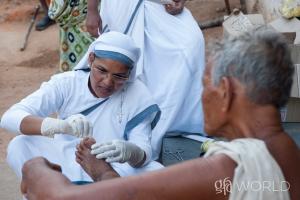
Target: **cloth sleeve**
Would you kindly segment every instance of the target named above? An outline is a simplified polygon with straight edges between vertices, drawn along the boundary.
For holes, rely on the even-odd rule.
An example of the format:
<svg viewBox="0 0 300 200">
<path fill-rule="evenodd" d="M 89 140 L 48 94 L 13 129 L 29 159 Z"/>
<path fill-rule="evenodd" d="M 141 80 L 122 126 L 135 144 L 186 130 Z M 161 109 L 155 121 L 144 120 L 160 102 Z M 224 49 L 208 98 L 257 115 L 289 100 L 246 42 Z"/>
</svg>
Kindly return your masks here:
<svg viewBox="0 0 300 200">
<path fill-rule="evenodd" d="M 64 97 L 63 92 L 63 86 L 68 84 L 63 84 L 57 75 L 52 77 L 50 81 L 43 83 L 39 89 L 28 96 L 22 100 L 18 103 L 14 105 L 8 110 L 4 114 L 1 120 L 1 127 L 6 129 L 12 132 L 19 134 L 21 133 L 20 128 L 21 123 L 23 119 L 27 116 L 31 115 L 40 117 L 44 118 L 58 111 L 62 105 Z"/>
<path fill-rule="evenodd" d="M 151 126 L 151 117 L 148 117 L 138 125 L 130 131 L 128 138 L 128 141 L 135 144 L 140 147 L 144 151 L 146 155 L 146 159 L 143 165 L 146 165 L 150 161 L 152 157 L 151 138 L 152 133 Z"/>
</svg>

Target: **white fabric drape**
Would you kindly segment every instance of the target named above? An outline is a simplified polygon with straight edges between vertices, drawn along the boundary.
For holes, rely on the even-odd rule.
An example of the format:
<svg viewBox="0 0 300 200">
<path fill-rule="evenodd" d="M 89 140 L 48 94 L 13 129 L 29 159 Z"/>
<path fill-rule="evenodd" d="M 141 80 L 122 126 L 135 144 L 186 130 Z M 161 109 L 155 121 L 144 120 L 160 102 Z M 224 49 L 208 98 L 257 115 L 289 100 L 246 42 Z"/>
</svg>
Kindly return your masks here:
<svg viewBox="0 0 300 200">
<path fill-rule="evenodd" d="M 59 118 L 64 119 L 71 115 L 79 113 L 104 99 L 94 97 L 88 87 L 89 72 L 80 71 L 72 71 L 52 76 L 50 81 L 43 83 L 40 89 L 13 106 L 4 114 L 1 122 L 1 126 L 13 132 L 19 132 L 20 124 L 23 118 L 28 115 L 33 115 L 43 117 L 48 116 L 54 112 L 58 112 Z M 138 80 L 127 84 L 124 90 L 115 93 L 106 101 L 85 117 L 93 124 L 93 136 L 97 142 L 108 142 L 117 139 L 125 139 L 124 130 L 129 121 L 148 107 L 154 104 L 150 94 L 146 87 Z M 63 172 L 67 177 L 73 181 L 84 180 L 91 180 L 87 175 L 75 161 L 75 149 L 80 139 L 65 134 L 57 135 L 54 139 L 41 136 L 27 136 L 21 135 L 16 137 L 10 142 L 7 153 L 7 160 L 9 164 L 20 177 L 23 163 L 33 157 L 40 156 L 44 156 L 52 162 L 56 163 L 62 166 Z M 144 150 L 147 156 L 147 162 L 150 161 L 152 151 L 150 143 L 151 133 L 151 122 L 154 116 L 150 115 L 128 133 L 128 140 L 137 145 Z M 122 176 L 131 175 L 145 171 L 157 169 L 163 166 L 155 162 L 151 162 L 138 170 L 126 164 L 115 163 L 111 166 Z"/>
<path fill-rule="evenodd" d="M 263 200 L 267 199 L 278 200 L 290 200 L 288 189 L 290 187 L 288 182 L 286 182 L 283 174 L 279 166 L 272 156 L 269 152 L 264 142 L 256 139 L 237 139 L 230 142 L 217 142 L 209 147 L 208 151 L 205 155 L 205 157 L 212 156 L 218 154 L 224 154 L 228 156 L 237 163 L 232 183 L 225 180 L 220 180 L 220 192 L 230 193 L 229 200 L 235 200 L 239 199 L 248 200 Z M 229 185 L 231 185 L 231 190 L 229 190 Z"/>
<path fill-rule="evenodd" d="M 164 133 L 173 131 L 199 133 L 203 133 L 203 118 L 201 102 L 202 85 L 201 80 L 204 68 L 204 41 L 202 33 L 190 12 L 185 8 L 181 14 L 175 16 L 168 14 L 165 10 L 163 5 L 145 0 L 142 1 L 133 19 L 132 16 L 140 0 L 101 0 L 101 14 L 103 30 L 124 32 L 130 23 L 130 27 L 127 34 L 131 36 L 135 42 L 141 49 L 141 56 L 138 62 L 136 73 L 137 77 L 144 82 L 158 103 L 162 113 L 161 118 L 153 132 L 152 143 L 154 159 L 157 158 L 161 148 L 161 141 Z"/>
</svg>

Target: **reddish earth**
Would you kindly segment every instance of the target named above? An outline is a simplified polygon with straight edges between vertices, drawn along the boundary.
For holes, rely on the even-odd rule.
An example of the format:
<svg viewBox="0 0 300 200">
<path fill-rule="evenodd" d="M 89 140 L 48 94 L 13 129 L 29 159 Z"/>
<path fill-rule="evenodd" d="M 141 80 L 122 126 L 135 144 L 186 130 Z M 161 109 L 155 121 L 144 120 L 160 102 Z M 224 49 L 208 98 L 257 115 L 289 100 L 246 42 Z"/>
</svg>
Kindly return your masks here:
<svg viewBox="0 0 300 200">
<path fill-rule="evenodd" d="M 39 32 L 33 30 L 30 36 L 27 48 L 24 52 L 19 51 L 25 36 L 34 8 L 37 4 L 39 0 L 1 0 L 0 9 L 0 98 L 0 116 L 13 104 L 17 102 L 24 97 L 38 88 L 41 82 L 48 80 L 51 75 L 57 72 L 58 68 L 57 65 L 59 60 L 58 51 L 58 27 L 52 26 L 45 31 Z M 223 0 L 188 0 L 187 4 L 196 19 L 201 22 L 225 15 L 225 6 Z M 5 160 L 6 150 L 7 145 L 14 135 L 0 128 L 0 163 Z M 222 29 L 219 27 L 204 31 L 206 40 L 213 39 L 220 39 L 222 36 Z M 231 2 L 232 7 L 239 7 L 239 1 L 233 0 Z M 37 18 L 41 18 L 43 15 L 41 12 Z"/>
</svg>

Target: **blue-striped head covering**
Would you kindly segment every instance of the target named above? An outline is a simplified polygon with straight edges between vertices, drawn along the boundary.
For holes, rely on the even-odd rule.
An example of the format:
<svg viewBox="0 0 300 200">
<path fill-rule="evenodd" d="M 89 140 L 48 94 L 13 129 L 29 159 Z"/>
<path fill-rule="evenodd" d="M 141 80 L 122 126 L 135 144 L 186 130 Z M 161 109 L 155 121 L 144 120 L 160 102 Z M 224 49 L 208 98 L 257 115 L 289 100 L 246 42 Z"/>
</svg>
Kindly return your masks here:
<svg viewBox="0 0 300 200">
<path fill-rule="evenodd" d="M 122 63 L 129 67 L 131 71 L 129 81 L 131 81 L 135 78 L 136 64 L 140 56 L 140 48 L 136 46 L 136 45 L 132 38 L 129 36 L 119 32 L 112 31 L 110 32 L 104 33 L 97 38 L 90 46 L 88 51 L 86 54 L 74 69 L 83 69 L 88 68 L 88 55 L 92 52 L 94 52 L 96 57 L 101 58 L 105 58 L 117 61 Z"/>
<path fill-rule="evenodd" d="M 133 68 L 135 63 L 138 61 L 140 53 L 140 49 L 136 46 L 132 38 L 129 36 L 119 32 L 113 32 L 104 33 L 95 41 L 96 43 L 94 47 L 94 52 L 96 56 L 97 57 L 102 58 L 106 58 L 121 62 L 122 63 L 126 65 L 131 69 Z"/>
</svg>

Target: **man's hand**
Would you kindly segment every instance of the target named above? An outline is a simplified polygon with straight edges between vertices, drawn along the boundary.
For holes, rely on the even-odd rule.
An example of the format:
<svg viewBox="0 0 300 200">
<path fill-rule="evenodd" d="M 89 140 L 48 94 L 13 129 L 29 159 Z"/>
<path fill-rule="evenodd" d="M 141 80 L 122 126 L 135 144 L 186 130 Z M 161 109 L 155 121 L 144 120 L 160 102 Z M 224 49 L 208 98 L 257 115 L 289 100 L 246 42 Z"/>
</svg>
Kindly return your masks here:
<svg viewBox="0 0 300 200">
<path fill-rule="evenodd" d="M 42 157 L 38 157 L 28 161 L 23 165 L 22 172 L 21 191 L 25 198 L 29 200 L 42 199 L 56 199 L 57 195 L 63 199 L 64 195 L 67 194 L 68 189 L 72 184 L 66 177 L 62 175 L 60 166 L 49 162 L 49 161 Z"/>
<path fill-rule="evenodd" d="M 165 7 L 166 10 L 169 14 L 174 15 L 180 14 L 183 10 L 185 2 L 187 1 L 185 0 L 173 0 L 174 2 L 173 6 L 172 4 L 166 4 Z"/>
<path fill-rule="evenodd" d="M 96 158 L 101 159 L 106 159 L 106 162 L 119 162 L 121 163 L 128 162 L 131 166 L 136 167 L 141 166 L 144 161 L 145 157 L 145 153 L 144 152 L 141 148 L 134 144 L 126 141 L 118 140 L 114 140 L 111 142 L 103 143 L 101 144 L 97 143 L 91 146 L 92 149 L 91 154 L 96 155 Z"/>
<path fill-rule="evenodd" d="M 50 163 L 49 161 L 42 157 L 38 157 L 28 161 L 23 165 L 22 172 L 21 192 L 28 200 L 33 199 L 44 199 L 47 195 L 49 198 L 49 195 L 44 193 L 51 192 L 49 187 L 53 188 L 59 184 L 52 185 L 53 180 L 55 180 L 59 183 L 65 183 L 69 182 L 61 173 L 61 167 L 55 164 Z"/>
<path fill-rule="evenodd" d="M 102 31 L 102 21 L 99 12 L 96 10 L 95 12 L 94 10 L 92 11 L 89 10 L 87 14 L 86 23 L 87 30 L 93 37 L 97 38 Z"/>
<path fill-rule="evenodd" d="M 76 114 L 78 115 L 73 115 L 64 120 L 59 119 L 51 118 L 48 117 L 43 120 L 41 127 L 41 134 L 45 136 L 54 136 L 52 135 L 57 134 L 61 133 L 73 135 L 80 138 L 92 136 L 93 130 L 92 124 L 86 119 L 86 117 L 80 114 Z"/>
</svg>

